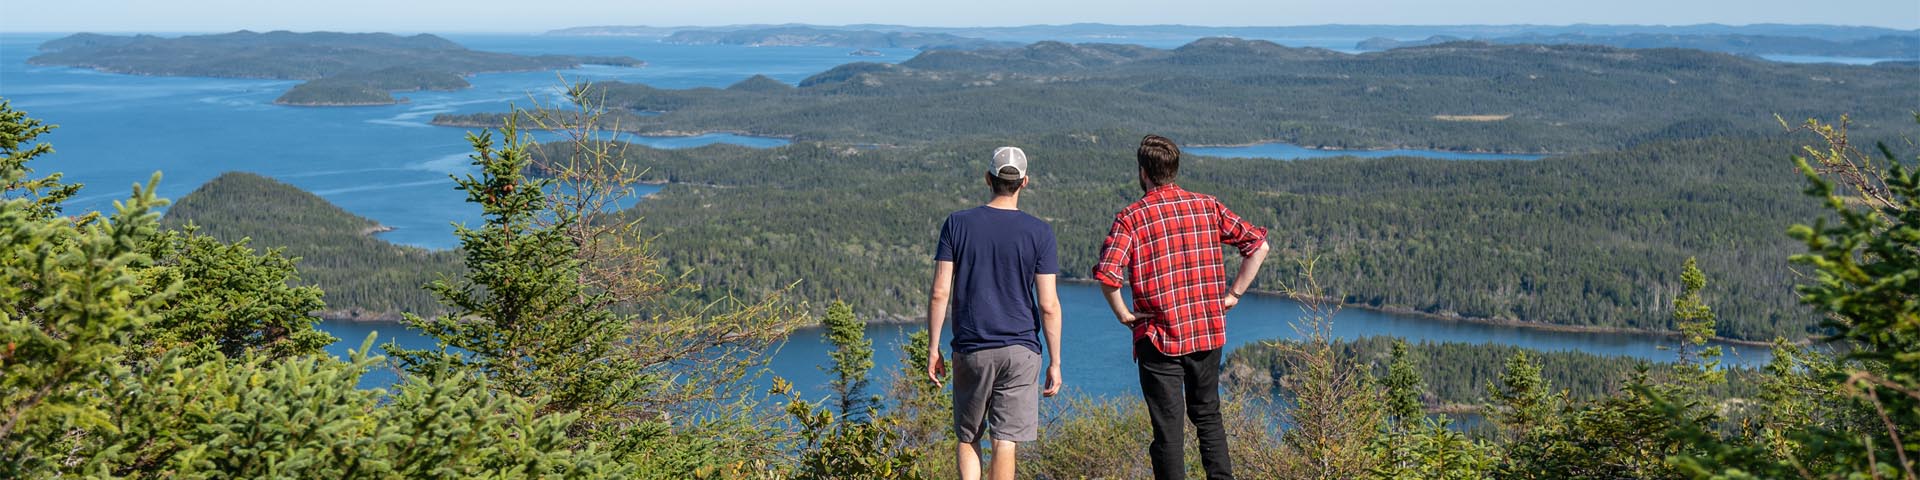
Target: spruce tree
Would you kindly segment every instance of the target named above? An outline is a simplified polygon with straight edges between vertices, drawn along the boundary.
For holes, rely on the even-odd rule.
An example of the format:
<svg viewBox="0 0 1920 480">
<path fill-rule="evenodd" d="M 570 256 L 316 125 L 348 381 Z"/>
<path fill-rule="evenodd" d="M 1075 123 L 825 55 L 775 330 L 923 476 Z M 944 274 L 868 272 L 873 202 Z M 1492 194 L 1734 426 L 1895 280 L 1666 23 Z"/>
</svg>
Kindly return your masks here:
<svg viewBox="0 0 1920 480">
<path fill-rule="evenodd" d="M 865 394 L 869 382 L 868 373 L 874 365 L 872 341 L 864 337 L 865 323 L 855 316 L 850 306 L 843 302 L 836 301 L 829 307 L 823 320 L 827 340 L 836 347 L 830 354 L 832 365 L 823 369 L 834 376 L 830 385 L 836 398 L 839 415 L 844 419 L 853 420 L 869 416 L 881 405 L 877 396 L 870 397 Z"/>
<path fill-rule="evenodd" d="M 1403 432 L 1409 430 L 1426 416 L 1425 406 L 1421 400 L 1423 382 L 1403 340 L 1396 340 L 1392 346 L 1388 373 L 1381 385 L 1387 389 L 1387 408 L 1391 423 L 1395 431 Z"/>
</svg>

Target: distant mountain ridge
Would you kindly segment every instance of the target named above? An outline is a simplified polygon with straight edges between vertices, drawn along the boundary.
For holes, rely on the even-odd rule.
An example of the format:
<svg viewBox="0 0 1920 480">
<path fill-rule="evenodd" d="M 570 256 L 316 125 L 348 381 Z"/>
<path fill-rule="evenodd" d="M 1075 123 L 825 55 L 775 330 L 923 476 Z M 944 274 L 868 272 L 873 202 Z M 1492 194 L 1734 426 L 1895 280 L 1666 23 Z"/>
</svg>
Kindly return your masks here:
<svg viewBox="0 0 1920 480">
<path fill-rule="evenodd" d="M 1882 58 L 1920 59 L 1920 34 L 1890 35 L 1840 41 L 1798 36 L 1731 34 L 1695 35 L 1636 33 L 1621 35 L 1594 35 L 1565 33 L 1552 35 L 1529 33 L 1522 35 L 1492 38 L 1465 38 L 1447 35 L 1436 35 L 1423 40 L 1406 41 L 1377 37 L 1359 42 L 1355 47 L 1364 50 L 1383 50 L 1406 47 L 1431 45 L 1459 41 L 1482 41 L 1501 44 L 1582 44 L 1641 49 L 1648 48 L 1683 48 L 1726 53 L 1753 55 L 1766 54 Z"/>
<path fill-rule="evenodd" d="M 1473 38 L 1505 37 L 1529 34 L 1613 36 L 1637 34 L 1674 35 L 1757 35 L 1803 37 L 1835 41 L 1849 41 L 1885 36 L 1920 36 L 1920 30 L 1905 30 L 1875 27 L 1797 24 L 1762 24 L 1740 25 L 1707 24 L 1685 25 L 1611 25 L 1589 24 L 1553 25 L 1337 25 L 1216 27 L 1184 25 L 1119 25 L 1095 23 L 977 27 L 933 27 L 881 24 L 823 25 L 799 24 L 759 24 L 704 26 L 583 26 L 547 31 L 547 35 L 666 37 L 678 31 L 697 30 L 725 32 L 781 28 L 809 28 L 823 30 L 854 30 L 949 34 L 993 40 L 1027 42 L 1046 40 L 1073 42 L 1112 42 L 1117 37 L 1175 39 L 1182 42 L 1205 37 L 1230 36 L 1249 38 L 1423 38 L 1439 35 Z"/>
<path fill-rule="evenodd" d="M 852 30 L 835 30 L 806 27 L 780 27 L 776 28 L 724 31 L 718 30 L 692 30 L 678 31 L 663 39 L 663 43 L 694 45 L 789 46 L 812 46 L 862 48 L 958 49 L 1011 48 L 1022 45 L 1015 42 L 1002 42 L 942 33 L 925 33 L 890 31 Z"/>
<path fill-rule="evenodd" d="M 30 64 L 67 66 L 134 75 L 309 80 L 275 102 L 293 105 L 368 105 L 397 103 L 390 91 L 461 89 L 468 86 L 463 76 L 476 73 L 572 68 L 582 64 L 641 66 L 644 62 L 628 57 L 546 55 L 528 56 L 471 50 L 449 40 L 430 34 L 402 36 L 385 33 L 292 32 L 280 31 L 261 33 L 243 30 L 231 33 L 168 38 L 149 35 L 121 36 L 81 33 L 46 42 L 39 47 L 42 53 L 27 60 Z"/>
</svg>

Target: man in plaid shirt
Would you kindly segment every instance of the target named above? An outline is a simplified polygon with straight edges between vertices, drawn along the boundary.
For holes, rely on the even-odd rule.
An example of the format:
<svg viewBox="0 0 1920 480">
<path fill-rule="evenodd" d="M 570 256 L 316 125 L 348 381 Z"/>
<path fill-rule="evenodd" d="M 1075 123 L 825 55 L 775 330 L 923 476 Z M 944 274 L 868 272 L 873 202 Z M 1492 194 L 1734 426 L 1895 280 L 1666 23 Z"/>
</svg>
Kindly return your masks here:
<svg viewBox="0 0 1920 480">
<path fill-rule="evenodd" d="M 1265 229 L 1248 224 L 1213 197 L 1189 192 L 1175 184 L 1180 154 L 1172 140 L 1148 134 L 1137 151 L 1138 174 L 1145 196 L 1119 212 L 1103 245 L 1099 264 L 1093 270 L 1118 321 L 1132 329 L 1139 376 L 1154 433 L 1149 452 L 1156 479 L 1184 479 L 1182 410 L 1197 430 L 1203 466 L 1211 479 L 1232 479 L 1226 436 L 1219 411 L 1218 381 L 1225 337 L 1224 317 L 1251 285 L 1269 249 Z M 1230 286 L 1226 282 L 1221 245 L 1235 246 L 1244 259 Z M 1119 289 L 1130 285 L 1134 303 L 1128 306 Z"/>
</svg>

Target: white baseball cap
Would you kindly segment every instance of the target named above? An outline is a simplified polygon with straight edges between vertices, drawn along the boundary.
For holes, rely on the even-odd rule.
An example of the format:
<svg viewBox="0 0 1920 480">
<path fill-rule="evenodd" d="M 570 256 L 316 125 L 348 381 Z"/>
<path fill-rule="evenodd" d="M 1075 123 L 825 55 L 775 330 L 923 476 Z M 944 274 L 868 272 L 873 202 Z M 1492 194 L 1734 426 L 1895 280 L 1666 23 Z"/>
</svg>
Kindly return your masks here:
<svg viewBox="0 0 1920 480">
<path fill-rule="evenodd" d="M 1017 147 L 1005 146 L 994 149 L 992 167 L 988 173 L 1004 180 L 1018 180 L 1027 177 L 1027 158 L 1023 150 Z M 1015 171 L 1010 174 L 1002 171 L 1011 166 Z"/>
</svg>

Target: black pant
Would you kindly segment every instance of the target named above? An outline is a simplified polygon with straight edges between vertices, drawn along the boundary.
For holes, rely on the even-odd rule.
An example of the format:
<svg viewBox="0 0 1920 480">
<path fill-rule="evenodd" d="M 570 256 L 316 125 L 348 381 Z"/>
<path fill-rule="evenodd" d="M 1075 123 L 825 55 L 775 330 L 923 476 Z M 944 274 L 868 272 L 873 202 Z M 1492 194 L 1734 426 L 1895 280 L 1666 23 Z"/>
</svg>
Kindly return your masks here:
<svg viewBox="0 0 1920 480">
<path fill-rule="evenodd" d="M 1145 338 L 1135 344 L 1140 381 L 1153 428 L 1153 439 L 1148 451 L 1157 480 L 1179 480 L 1185 478 L 1184 449 L 1184 431 L 1181 412 L 1192 422 L 1197 432 L 1202 462 L 1210 480 L 1230 480 L 1232 476 L 1226 435 L 1221 416 L 1218 386 L 1221 357 L 1220 349 L 1192 353 L 1176 357 L 1165 356 Z"/>
</svg>

